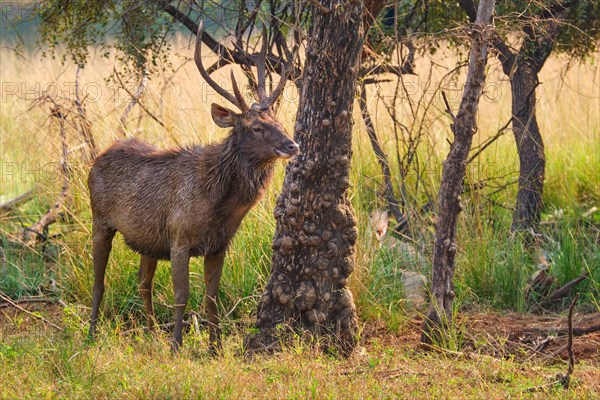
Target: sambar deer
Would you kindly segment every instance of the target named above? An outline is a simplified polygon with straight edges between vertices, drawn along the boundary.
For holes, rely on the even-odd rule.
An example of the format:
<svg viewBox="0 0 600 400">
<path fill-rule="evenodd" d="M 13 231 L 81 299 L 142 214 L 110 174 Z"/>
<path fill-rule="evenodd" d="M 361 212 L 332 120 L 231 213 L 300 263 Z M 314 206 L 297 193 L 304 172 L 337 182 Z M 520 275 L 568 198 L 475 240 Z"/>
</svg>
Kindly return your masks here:
<svg viewBox="0 0 600 400">
<path fill-rule="evenodd" d="M 206 303 L 209 319 L 210 350 L 215 351 L 221 348 L 219 321 L 217 313 L 217 295 L 226 250 L 243 218 L 262 196 L 271 179 L 276 159 L 288 159 L 299 152 L 299 147 L 288 135 L 273 113 L 272 106 L 285 87 L 285 68 L 277 86 L 270 96 L 266 96 L 265 79 L 266 39 L 258 56 L 254 56 L 258 72 L 257 87 L 258 102 L 248 107 L 231 72 L 234 96 L 222 88 L 209 76 L 201 61 L 201 40 L 203 27 L 201 22 L 198 32 L 195 48 L 194 59 L 201 75 L 214 90 L 240 109 L 240 114 L 216 104 L 211 105 L 211 117 L 220 128 L 232 128 L 223 142 L 203 147 L 197 146 L 162 151 L 137 139 L 118 141 L 96 158 L 88 179 L 93 220 L 92 235 L 92 250 L 94 273 L 93 298 L 89 337 L 94 335 L 101 301 L 103 296 L 105 272 L 114 234 L 120 231 L 129 247 L 142 255 L 138 276 L 140 296 L 143 300 L 149 328 L 154 325 L 152 297 L 154 276 L 158 260 L 170 260 L 175 302 L 175 322 L 172 349 L 177 350 L 182 344 L 183 317 L 189 295 L 189 261 L 191 256 L 204 256 L 204 276 L 206 287 Z"/>
</svg>

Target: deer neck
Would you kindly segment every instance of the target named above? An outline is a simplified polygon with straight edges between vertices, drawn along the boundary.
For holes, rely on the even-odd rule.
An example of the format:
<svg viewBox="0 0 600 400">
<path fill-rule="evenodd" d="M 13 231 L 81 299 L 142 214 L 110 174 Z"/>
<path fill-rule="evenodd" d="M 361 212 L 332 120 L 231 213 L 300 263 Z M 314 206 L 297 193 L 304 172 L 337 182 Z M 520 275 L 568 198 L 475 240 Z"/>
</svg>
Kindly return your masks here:
<svg viewBox="0 0 600 400">
<path fill-rule="evenodd" d="M 241 202 L 254 203 L 262 196 L 272 177 L 274 168 L 274 162 L 263 162 L 253 159 L 235 147 L 229 140 L 222 143 L 206 147 L 202 159 L 201 168 L 205 171 L 206 187 L 216 199 L 229 195 L 236 196 Z"/>
</svg>

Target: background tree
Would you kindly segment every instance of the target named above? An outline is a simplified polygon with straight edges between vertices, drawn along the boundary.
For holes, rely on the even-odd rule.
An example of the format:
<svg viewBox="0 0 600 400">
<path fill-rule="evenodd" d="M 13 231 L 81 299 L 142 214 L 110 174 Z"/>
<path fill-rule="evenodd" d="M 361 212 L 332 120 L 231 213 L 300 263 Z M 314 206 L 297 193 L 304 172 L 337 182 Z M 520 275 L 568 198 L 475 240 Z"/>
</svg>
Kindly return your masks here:
<svg viewBox="0 0 600 400">
<path fill-rule="evenodd" d="M 577 0 L 569 1 L 554 0 L 537 2 L 523 1 L 499 1 L 496 7 L 497 25 L 498 34 L 494 36 L 493 45 L 504 72 L 510 80 L 512 100 L 512 126 L 519 156 L 519 185 L 511 230 L 537 230 L 543 206 L 542 200 L 546 161 L 543 139 L 539 127 L 536 112 L 536 88 L 540 84 L 539 73 L 552 52 L 564 53 L 573 58 L 583 58 L 595 52 L 600 32 L 600 4 L 596 1 Z M 459 4 L 471 21 L 475 20 L 476 0 L 460 0 Z"/>
</svg>

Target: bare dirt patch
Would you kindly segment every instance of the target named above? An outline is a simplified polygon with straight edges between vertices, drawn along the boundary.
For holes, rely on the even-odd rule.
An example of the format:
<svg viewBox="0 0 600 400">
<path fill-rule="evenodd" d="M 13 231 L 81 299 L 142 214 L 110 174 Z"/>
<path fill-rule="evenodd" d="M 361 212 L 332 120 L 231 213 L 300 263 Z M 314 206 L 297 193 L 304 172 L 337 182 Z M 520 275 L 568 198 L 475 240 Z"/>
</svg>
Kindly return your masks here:
<svg viewBox="0 0 600 400">
<path fill-rule="evenodd" d="M 567 326 L 566 315 L 546 315 L 524 314 L 470 313 L 459 316 L 458 324 L 462 330 L 464 344 L 462 351 L 484 354 L 498 358 L 513 358 L 520 361 L 534 360 L 548 362 L 568 360 L 567 345 Z M 600 364 L 600 312 L 591 314 L 575 314 L 573 318 L 574 335 L 573 348 L 576 361 L 585 360 Z M 404 323 L 402 330 L 396 334 L 390 332 L 382 323 L 366 323 L 363 334 L 365 345 L 376 341 L 385 345 L 407 348 L 418 348 L 420 344 L 422 318 L 416 317 Z"/>
</svg>

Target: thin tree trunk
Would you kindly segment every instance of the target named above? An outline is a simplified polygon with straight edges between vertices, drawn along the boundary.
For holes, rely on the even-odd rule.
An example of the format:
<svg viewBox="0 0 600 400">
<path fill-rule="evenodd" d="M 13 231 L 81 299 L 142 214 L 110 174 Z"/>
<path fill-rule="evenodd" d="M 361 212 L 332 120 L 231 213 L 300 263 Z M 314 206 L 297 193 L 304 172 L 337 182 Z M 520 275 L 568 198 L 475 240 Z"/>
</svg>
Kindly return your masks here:
<svg viewBox="0 0 600 400">
<path fill-rule="evenodd" d="M 251 351 L 277 348 L 283 332 L 299 331 L 322 337 L 320 344 L 331 345 L 343 355 L 348 355 L 355 347 L 358 322 L 352 294 L 347 286 L 349 276 L 355 267 L 355 244 L 357 237 L 355 216 L 348 195 L 352 132 L 352 115 L 361 50 L 364 38 L 362 1 L 321 1 L 327 12 L 321 7 L 313 7 L 312 23 L 309 33 L 301 95 L 295 130 L 295 139 L 300 146 L 301 154 L 288 164 L 283 188 L 274 213 L 278 224 L 274 237 L 271 275 L 258 306 L 256 326 L 258 331 L 246 339 L 246 350 Z"/>
<path fill-rule="evenodd" d="M 536 99 L 537 73 L 526 65 L 526 58 L 518 58 L 517 66 L 510 80 L 512 97 L 513 123 L 513 131 L 519 156 L 520 165 L 516 206 L 511 227 L 512 231 L 521 230 L 519 231 L 536 230 L 539 224 L 542 205 L 543 186 L 545 175 L 545 164 L 544 145 L 536 118 Z"/>
<path fill-rule="evenodd" d="M 452 304 L 455 296 L 453 281 L 455 266 L 457 219 L 462 208 L 460 201 L 467 158 L 471 147 L 473 134 L 476 130 L 476 116 L 483 85 L 485 80 L 485 68 L 487 61 L 487 44 L 495 0 L 480 0 L 475 23 L 472 30 L 472 40 L 469 58 L 468 74 L 459 110 L 452 126 L 454 137 L 448 157 L 443 164 L 442 179 L 439 195 L 439 211 L 436 227 L 436 237 L 434 247 L 432 286 L 432 303 L 423 325 L 421 341 L 429 344 L 438 341 L 444 331 L 452 322 Z"/>
<path fill-rule="evenodd" d="M 399 222 L 403 221 L 405 218 L 399 207 L 399 203 L 394 194 L 390 168 L 387 157 L 380 144 L 368 109 L 366 84 L 365 86 L 364 80 L 360 85 L 360 96 L 359 98 L 361 113 L 371 145 L 381 168 L 384 182 L 384 196 L 389 210 L 392 216 Z"/>
</svg>

